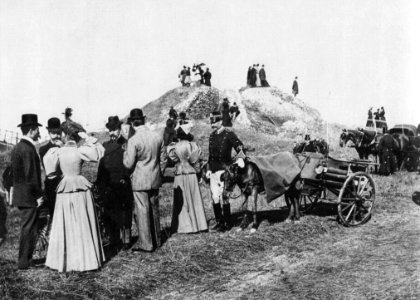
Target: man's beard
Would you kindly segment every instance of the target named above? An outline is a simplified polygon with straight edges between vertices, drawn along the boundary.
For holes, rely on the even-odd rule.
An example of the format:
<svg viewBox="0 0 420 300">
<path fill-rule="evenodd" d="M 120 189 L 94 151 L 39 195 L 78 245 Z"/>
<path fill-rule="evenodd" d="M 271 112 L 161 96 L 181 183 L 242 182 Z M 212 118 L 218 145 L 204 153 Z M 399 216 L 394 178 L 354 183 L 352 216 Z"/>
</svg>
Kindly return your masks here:
<svg viewBox="0 0 420 300">
<path fill-rule="evenodd" d="M 111 141 L 116 141 L 118 137 L 119 136 L 113 134 L 111 135 L 110 136 Z"/>
</svg>

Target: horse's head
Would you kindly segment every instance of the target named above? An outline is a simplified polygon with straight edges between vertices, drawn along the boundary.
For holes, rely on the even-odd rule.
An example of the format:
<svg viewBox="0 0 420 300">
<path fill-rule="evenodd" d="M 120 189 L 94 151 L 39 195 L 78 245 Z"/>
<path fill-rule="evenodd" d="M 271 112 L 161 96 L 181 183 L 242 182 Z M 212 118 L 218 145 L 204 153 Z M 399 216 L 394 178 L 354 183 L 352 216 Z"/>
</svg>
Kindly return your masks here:
<svg viewBox="0 0 420 300">
<path fill-rule="evenodd" d="M 235 186 L 238 182 L 239 177 L 238 173 L 240 168 L 237 163 L 233 163 L 225 168 L 225 172 L 222 174 L 220 179 L 224 182 L 223 197 L 227 197 L 228 198 L 232 192 Z"/>
<path fill-rule="evenodd" d="M 346 129 L 343 129 L 341 134 L 340 135 L 339 145 L 340 147 L 344 147 L 345 146 L 348 139 L 348 133 Z"/>
<path fill-rule="evenodd" d="M 348 143 L 350 141 L 357 147 L 359 147 L 361 144 L 363 136 L 363 133 L 358 130 L 349 130 L 343 129 L 343 131 L 340 136 L 340 141 L 339 143 L 341 147 L 345 147 Z"/>
</svg>

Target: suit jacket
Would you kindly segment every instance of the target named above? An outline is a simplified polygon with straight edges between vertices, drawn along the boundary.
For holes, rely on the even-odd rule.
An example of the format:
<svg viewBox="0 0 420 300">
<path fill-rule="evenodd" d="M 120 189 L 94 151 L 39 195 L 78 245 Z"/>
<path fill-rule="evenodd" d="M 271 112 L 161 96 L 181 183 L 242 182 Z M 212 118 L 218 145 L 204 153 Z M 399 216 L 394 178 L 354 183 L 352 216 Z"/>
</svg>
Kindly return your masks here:
<svg viewBox="0 0 420 300">
<path fill-rule="evenodd" d="M 54 147 L 58 147 L 60 146 L 53 144 L 50 140 L 48 143 L 44 145 L 39 148 L 39 153 L 42 165 L 43 163 L 44 165 L 43 160 L 43 159 L 45 155 L 48 151 L 50 149 Z"/>
<path fill-rule="evenodd" d="M 140 126 L 132 137 L 128 141 L 127 148 L 124 153 L 123 162 L 125 167 L 132 170 L 131 179 L 133 191 L 145 191 L 159 188 L 161 184 L 161 172 L 166 168 L 167 157 L 163 141 L 163 136 L 151 130 L 144 126 Z"/>
<path fill-rule="evenodd" d="M 37 199 L 42 196 L 41 175 L 40 159 L 33 144 L 26 140 L 22 139 L 15 147 L 12 152 L 11 161 L 13 176 L 13 188 L 14 186 L 13 205 L 20 207 L 37 207 Z"/>
<path fill-rule="evenodd" d="M 261 68 L 259 72 L 260 80 L 266 80 L 266 76 L 265 69 Z"/>
</svg>

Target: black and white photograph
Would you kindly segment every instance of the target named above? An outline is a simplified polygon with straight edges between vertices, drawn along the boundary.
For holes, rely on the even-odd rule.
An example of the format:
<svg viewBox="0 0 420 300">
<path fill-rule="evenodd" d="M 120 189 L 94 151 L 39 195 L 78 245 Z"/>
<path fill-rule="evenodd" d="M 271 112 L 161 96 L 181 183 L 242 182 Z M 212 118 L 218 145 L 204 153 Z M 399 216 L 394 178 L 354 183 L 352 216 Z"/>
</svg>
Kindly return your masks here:
<svg viewBox="0 0 420 300">
<path fill-rule="evenodd" d="M 419 97 L 420 59 L 420 2 L 413 0 L 298 0 L 294 1 L 274 0 L 177 0 L 0 0 L 0 299 L 420 299 L 420 101 Z"/>
</svg>

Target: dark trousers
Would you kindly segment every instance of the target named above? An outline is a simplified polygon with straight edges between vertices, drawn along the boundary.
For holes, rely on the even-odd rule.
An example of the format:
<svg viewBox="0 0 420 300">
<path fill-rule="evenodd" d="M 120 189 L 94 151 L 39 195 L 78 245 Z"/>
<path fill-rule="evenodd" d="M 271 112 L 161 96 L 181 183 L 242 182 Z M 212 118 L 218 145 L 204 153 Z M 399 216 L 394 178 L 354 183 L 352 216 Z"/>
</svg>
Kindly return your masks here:
<svg viewBox="0 0 420 300">
<path fill-rule="evenodd" d="M 54 211 L 56 199 L 57 192 L 56 191 L 57 187 L 61 180 L 61 177 L 55 177 L 57 178 L 51 179 L 46 178 L 44 183 L 45 185 L 45 190 L 44 192 L 46 197 L 46 201 L 45 206 L 48 210 L 49 216 L 50 214 L 50 219 L 52 219 Z"/>
<path fill-rule="evenodd" d="M 20 212 L 21 216 L 21 231 L 19 245 L 18 268 L 25 268 L 29 267 L 30 261 L 34 252 L 36 243 L 38 226 L 38 211 L 36 207 L 19 207 Z"/>
<path fill-rule="evenodd" d="M 0 238 L 4 238 L 6 236 L 7 232 L 6 224 L 7 214 L 7 207 L 5 199 L 4 200 L 1 194 L 0 195 Z"/>
<path fill-rule="evenodd" d="M 158 193 L 158 188 L 153 190 L 145 191 L 133 191 L 134 203 L 134 216 L 138 231 L 139 236 L 136 247 L 146 251 L 152 251 L 161 246 L 160 233 L 159 204 Z"/>
</svg>

